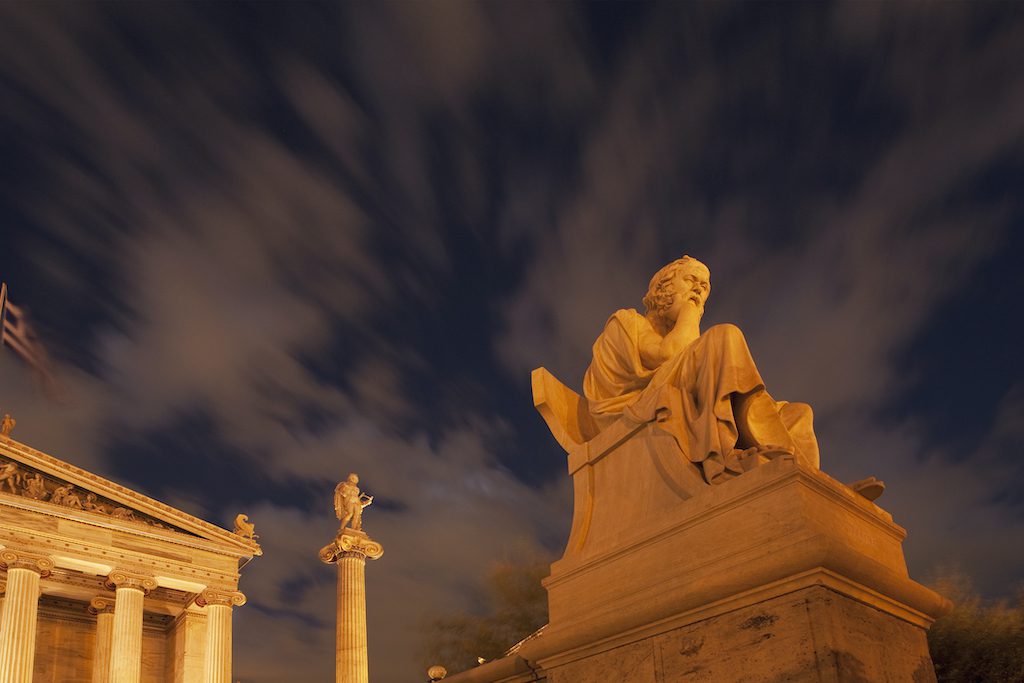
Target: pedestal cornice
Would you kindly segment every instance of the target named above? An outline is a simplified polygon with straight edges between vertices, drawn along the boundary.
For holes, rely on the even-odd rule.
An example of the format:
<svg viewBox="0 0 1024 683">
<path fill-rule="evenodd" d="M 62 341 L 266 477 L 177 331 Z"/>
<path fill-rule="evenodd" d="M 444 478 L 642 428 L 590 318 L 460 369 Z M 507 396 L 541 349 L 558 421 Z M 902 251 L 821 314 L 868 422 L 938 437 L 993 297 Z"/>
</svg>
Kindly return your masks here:
<svg viewBox="0 0 1024 683">
<path fill-rule="evenodd" d="M 383 554 L 383 548 L 381 544 L 369 538 L 366 533 L 347 528 L 341 531 L 333 542 L 322 548 L 319 554 L 321 560 L 325 563 L 332 564 L 344 557 L 351 556 L 374 559 L 379 559 Z"/>
</svg>

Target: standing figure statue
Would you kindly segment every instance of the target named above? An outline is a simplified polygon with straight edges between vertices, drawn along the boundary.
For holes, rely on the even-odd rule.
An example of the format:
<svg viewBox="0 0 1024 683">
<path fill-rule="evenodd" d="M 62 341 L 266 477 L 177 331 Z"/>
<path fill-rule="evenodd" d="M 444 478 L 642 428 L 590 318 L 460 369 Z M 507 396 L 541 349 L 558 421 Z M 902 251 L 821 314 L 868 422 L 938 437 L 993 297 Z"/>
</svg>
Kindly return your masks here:
<svg viewBox="0 0 1024 683">
<path fill-rule="evenodd" d="M 334 504 L 337 518 L 341 521 L 341 529 L 350 528 L 356 531 L 362 531 L 362 509 L 372 504 L 373 497 L 361 492 L 358 486 L 359 478 L 355 473 L 350 473 L 347 480 L 338 484 L 335 489 Z"/>
<path fill-rule="evenodd" d="M 730 324 L 717 325 L 701 333 L 699 326 L 711 288 L 708 266 L 686 255 L 659 270 L 651 280 L 644 300 L 645 314 L 629 308 L 614 312 L 593 347 L 593 359 L 584 378 L 584 391 L 592 417 L 601 430 L 624 414 L 645 414 L 668 393 L 677 410 L 660 427 L 671 434 L 686 457 L 700 467 L 707 483 L 715 484 L 744 472 L 744 459 L 759 453 L 769 458 L 788 453 L 816 469 L 819 465 L 818 444 L 812 428 L 812 411 L 807 404 L 775 401 L 767 392 L 740 329 Z"/>
<path fill-rule="evenodd" d="M 15 419 L 7 412 L 0 421 L 0 437 L 9 438 L 17 423 Z"/>
</svg>

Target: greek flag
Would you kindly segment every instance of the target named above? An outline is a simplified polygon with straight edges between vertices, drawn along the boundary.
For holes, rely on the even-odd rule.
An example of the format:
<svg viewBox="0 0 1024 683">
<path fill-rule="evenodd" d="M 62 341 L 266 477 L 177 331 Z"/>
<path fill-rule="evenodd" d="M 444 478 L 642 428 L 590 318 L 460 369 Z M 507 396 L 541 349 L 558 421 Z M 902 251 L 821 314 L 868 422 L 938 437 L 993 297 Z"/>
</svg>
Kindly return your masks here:
<svg viewBox="0 0 1024 683">
<path fill-rule="evenodd" d="M 50 367 L 49 359 L 44 347 L 40 343 L 28 323 L 22 309 L 9 301 L 6 283 L 0 283 L 0 323 L 2 323 L 2 336 L 0 336 L 0 346 L 6 345 L 34 370 L 42 382 L 45 393 L 53 397 L 60 392 Z"/>
</svg>

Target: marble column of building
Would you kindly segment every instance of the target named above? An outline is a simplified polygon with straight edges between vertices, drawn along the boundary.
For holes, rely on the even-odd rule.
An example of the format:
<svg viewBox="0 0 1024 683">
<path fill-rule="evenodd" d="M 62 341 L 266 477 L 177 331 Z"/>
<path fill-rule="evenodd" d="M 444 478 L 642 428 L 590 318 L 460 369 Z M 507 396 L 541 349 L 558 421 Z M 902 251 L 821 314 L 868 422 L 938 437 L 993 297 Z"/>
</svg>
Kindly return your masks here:
<svg viewBox="0 0 1024 683">
<path fill-rule="evenodd" d="M 243 593 L 236 591 L 213 589 L 206 589 L 196 599 L 196 605 L 207 607 L 207 619 L 204 678 L 204 683 L 231 683 L 232 659 L 232 607 L 245 604 L 246 599 Z"/>
<path fill-rule="evenodd" d="M 109 683 L 139 683 L 141 676 L 142 634 L 145 595 L 157 586 L 155 579 L 150 576 L 115 570 L 108 575 L 107 586 L 116 589 L 114 617 L 112 625 L 110 656 Z"/>
<path fill-rule="evenodd" d="M 6 548 L 0 554 L 0 561 L 7 569 L 6 589 L 0 631 L 0 683 L 31 683 L 34 663 L 38 602 L 40 595 L 40 579 L 48 575 L 53 566 L 53 560 L 45 556 Z"/>
<path fill-rule="evenodd" d="M 322 562 L 336 564 L 338 569 L 336 629 L 336 683 L 368 683 L 368 664 L 366 622 L 365 580 L 365 562 L 366 558 L 377 559 L 383 555 L 382 545 L 372 540 L 363 532 L 345 528 L 332 543 L 321 550 L 320 555 Z"/>
<path fill-rule="evenodd" d="M 104 596 L 92 598 L 88 610 L 96 619 L 95 641 L 93 655 L 93 683 L 108 683 L 110 674 L 111 651 L 114 616 L 114 599 Z"/>
</svg>

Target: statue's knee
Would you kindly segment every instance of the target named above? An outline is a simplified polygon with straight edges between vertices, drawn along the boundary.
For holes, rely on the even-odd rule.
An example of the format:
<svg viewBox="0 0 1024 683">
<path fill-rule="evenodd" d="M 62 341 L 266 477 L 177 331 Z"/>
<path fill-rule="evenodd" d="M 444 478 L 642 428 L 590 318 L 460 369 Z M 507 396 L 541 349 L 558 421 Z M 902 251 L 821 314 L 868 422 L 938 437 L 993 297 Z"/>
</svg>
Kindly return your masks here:
<svg viewBox="0 0 1024 683">
<path fill-rule="evenodd" d="M 713 338 L 720 339 L 735 340 L 745 343 L 745 339 L 741 330 L 736 325 L 729 323 L 723 323 L 714 326 L 708 329 L 705 334 Z"/>
</svg>

